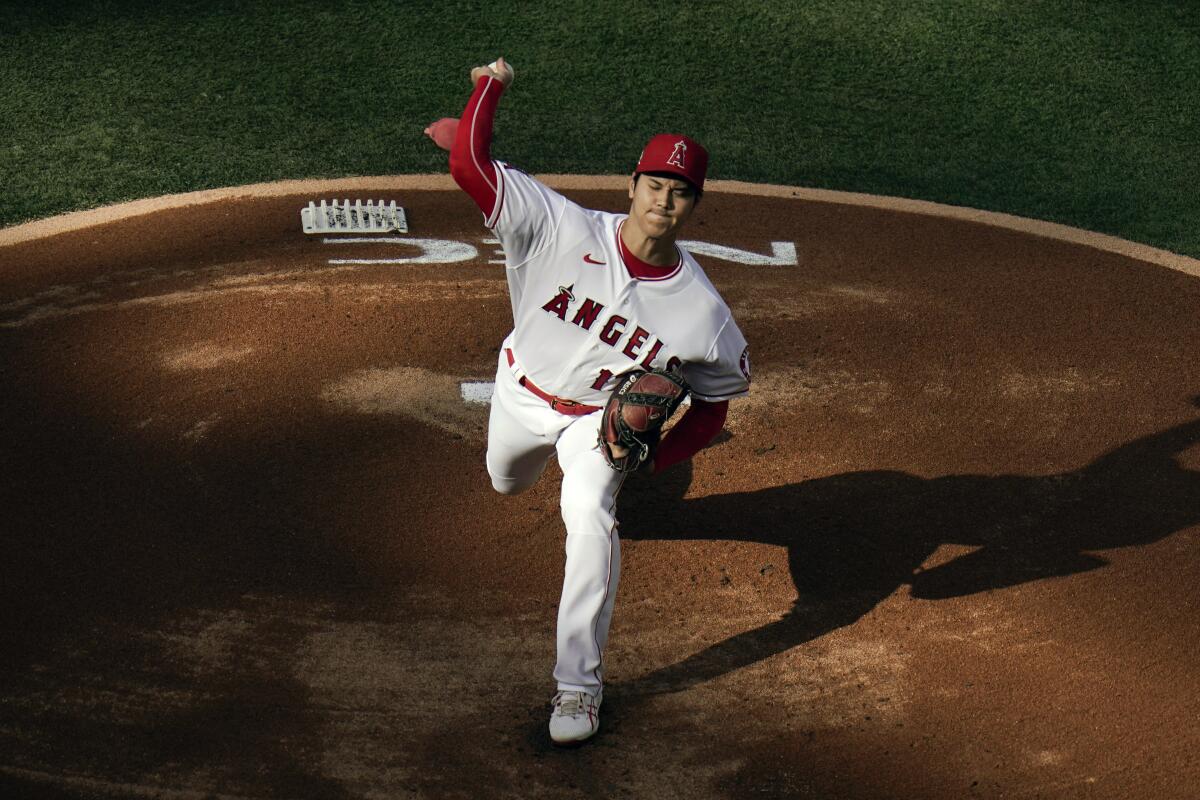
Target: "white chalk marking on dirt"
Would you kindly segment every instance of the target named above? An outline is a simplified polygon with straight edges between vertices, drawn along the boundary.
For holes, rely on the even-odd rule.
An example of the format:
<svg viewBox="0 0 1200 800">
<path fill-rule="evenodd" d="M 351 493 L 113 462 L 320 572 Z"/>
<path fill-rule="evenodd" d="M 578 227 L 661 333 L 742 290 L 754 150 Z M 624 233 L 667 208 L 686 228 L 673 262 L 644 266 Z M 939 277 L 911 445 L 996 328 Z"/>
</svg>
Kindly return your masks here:
<svg viewBox="0 0 1200 800">
<path fill-rule="evenodd" d="M 408 238 L 392 237 L 391 244 L 400 244 L 417 248 L 422 252 L 419 256 L 376 259 L 329 259 L 328 263 L 334 265 L 346 264 L 365 265 L 396 264 L 442 264 L 474 260 L 478 255 L 477 248 L 467 243 L 440 239 Z M 343 240 L 329 240 L 326 244 L 335 243 L 342 244 Z M 345 243 L 354 243 L 346 239 Z"/>
<path fill-rule="evenodd" d="M 482 381 L 467 381 L 460 384 L 460 393 L 463 401 L 468 404 L 489 405 L 494 387 L 494 382 Z"/>
<path fill-rule="evenodd" d="M 794 266 L 798 264 L 795 246 L 793 242 L 771 242 L 772 255 L 764 255 L 741 249 L 695 240 L 682 240 L 678 243 L 694 255 L 710 257 L 751 266 Z"/>
<path fill-rule="evenodd" d="M 416 257 L 377 259 L 329 259 L 329 264 L 420 264 L 449 263 L 474 259 L 479 252 L 469 243 L 450 240 L 381 236 L 377 237 L 346 237 L 322 239 L 322 243 L 328 245 L 405 245 L 419 247 L 423 254 Z M 770 242 L 771 254 L 766 255 L 747 250 L 696 240 L 686 240 L 679 243 L 695 255 L 716 258 L 734 263 L 752 266 L 793 266 L 798 264 L 795 246 L 793 242 Z M 484 245 L 499 245 L 498 239 L 489 238 L 481 240 Z M 489 264 L 505 264 L 503 258 L 487 259 Z M 492 254 L 503 257 L 503 249 L 495 249 Z"/>
<path fill-rule="evenodd" d="M 392 236 L 374 236 L 372 237 L 325 237 L 321 240 L 323 244 L 385 244 L 406 243 L 414 241 L 408 237 Z"/>
<path fill-rule="evenodd" d="M 503 248 L 497 247 L 493 250 L 492 255 L 499 256 L 499 258 L 493 258 L 488 260 L 487 263 L 492 264 L 506 264 Z M 482 244 L 493 245 L 500 245 L 501 243 L 498 238 L 486 238 L 482 239 Z"/>
<path fill-rule="evenodd" d="M 926 201 L 820 189 L 725 180 L 706 181 L 706 192 L 782 198 L 820 204 L 872 208 L 891 212 L 970 222 L 1084 246 L 1161 266 L 1200 278 L 1200 260 L 1100 233 L 1024 217 Z M 166 210 L 233 200 L 338 192 L 428 190 L 460 191 L 447 173 L 288 181 L 232 187 L 151 198 L 66 214 L 0 229 L 0 247 Z M 628 175 L 579 175 L 541 174 L 534 176 L 553 188 L 563 190 L 625 190 L 628 185 Z"/>
</svg>

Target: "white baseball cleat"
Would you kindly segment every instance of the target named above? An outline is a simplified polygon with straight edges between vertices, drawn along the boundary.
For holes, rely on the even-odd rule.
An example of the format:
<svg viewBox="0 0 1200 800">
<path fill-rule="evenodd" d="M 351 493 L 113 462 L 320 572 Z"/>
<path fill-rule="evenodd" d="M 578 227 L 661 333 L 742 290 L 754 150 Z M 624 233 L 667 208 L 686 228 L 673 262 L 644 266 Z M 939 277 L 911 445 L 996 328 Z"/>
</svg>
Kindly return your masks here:
<svg viewBox="0 0 1200 800">
<path fill-rule="evenodd" d="M 557 692 L 553 699 L 553 709 L 549 723 L 550 736 L 554 743 L 562 745 L 582 742 L 594 735 L 599 727 L 599 707 L 602 701 L 602 690 L 595 695 L 581 691 L 562 690 Z"/>
</svg>

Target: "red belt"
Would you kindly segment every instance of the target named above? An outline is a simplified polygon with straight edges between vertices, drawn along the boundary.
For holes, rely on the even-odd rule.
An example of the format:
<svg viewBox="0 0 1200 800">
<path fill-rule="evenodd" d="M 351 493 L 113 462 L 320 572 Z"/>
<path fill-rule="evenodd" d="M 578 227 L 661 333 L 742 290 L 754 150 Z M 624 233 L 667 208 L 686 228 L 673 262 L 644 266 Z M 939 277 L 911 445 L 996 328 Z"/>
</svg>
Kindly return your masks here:
<svg viewBox="0 0 1200 800">
<path fill-rule="evenodd" d="M 525 388 L 533 394 L 549 404 L 552 409 L 562 414 L 580 416 L 589 414 L 601 409 L 601 407 L 589 405 L 572 400 L 555 396 L 541 390 L 523 375 L 519 380 L 520 385 Z M 505 350 L 509 366 L 513 365 L 515 361 L 511 349 L 507 348 Z"/>
</svg>

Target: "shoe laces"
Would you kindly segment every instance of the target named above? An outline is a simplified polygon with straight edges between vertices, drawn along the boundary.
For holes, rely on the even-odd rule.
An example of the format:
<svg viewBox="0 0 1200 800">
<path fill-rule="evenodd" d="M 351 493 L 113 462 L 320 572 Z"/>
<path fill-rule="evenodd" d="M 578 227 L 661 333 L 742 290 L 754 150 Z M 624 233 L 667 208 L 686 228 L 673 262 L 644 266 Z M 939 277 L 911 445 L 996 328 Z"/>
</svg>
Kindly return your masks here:
<svg viewBox="0 0 1200 800">
<path fill-rule="evenodd" d="M 556 712 L 564 716 L 578 716 L 586 713 L 586 704 L 584 700 L 585 693 L 578 691 L 559 691 L 554 697 L 552 701 Z"/>
</svg>

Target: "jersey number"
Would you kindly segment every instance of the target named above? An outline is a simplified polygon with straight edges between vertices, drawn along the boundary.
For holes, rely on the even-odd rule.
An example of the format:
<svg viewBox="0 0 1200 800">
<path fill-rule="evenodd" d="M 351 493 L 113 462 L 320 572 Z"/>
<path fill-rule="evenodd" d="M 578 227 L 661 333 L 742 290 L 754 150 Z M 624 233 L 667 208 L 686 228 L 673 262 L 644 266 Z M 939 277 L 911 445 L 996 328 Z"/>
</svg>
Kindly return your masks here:
<svg viewBox="0 0 1200 800">
<path fill-rule="evenodd" d="M 591 386 L 591 388 L 598 391 L 603 390 L 605 385 L 613 376 L 613 372 L 606 369 L 601 369 L 596 379 Z M 649 364 L 657 353 L 662 343 L 656 343 L 655 347 L 641 365 L 642 369 L 649 370 L 653 367 Z M 666 368 L 668 370 L 678 370 L 681 366 L 681 361 L 676 357 L 672 356 L 668 361 Z"/>
</svg>

